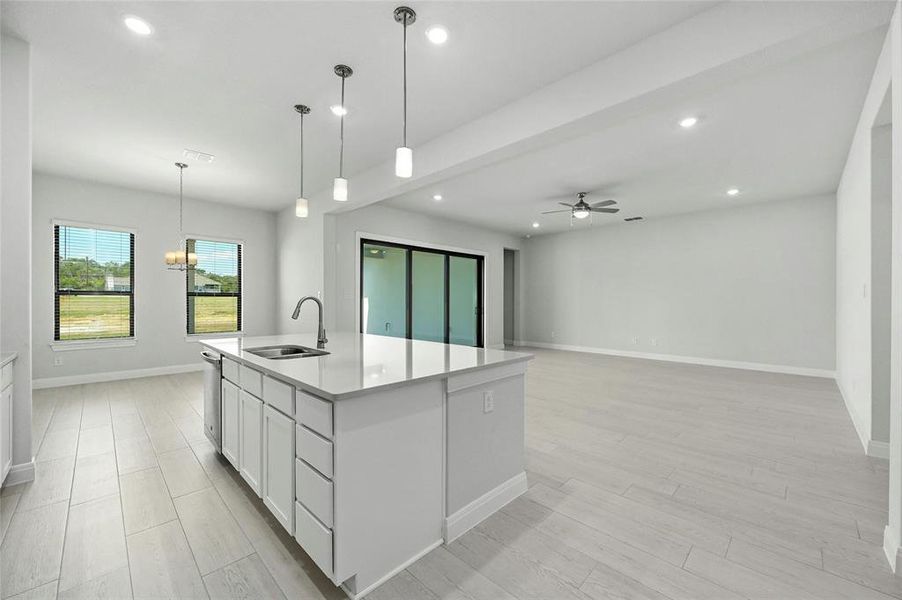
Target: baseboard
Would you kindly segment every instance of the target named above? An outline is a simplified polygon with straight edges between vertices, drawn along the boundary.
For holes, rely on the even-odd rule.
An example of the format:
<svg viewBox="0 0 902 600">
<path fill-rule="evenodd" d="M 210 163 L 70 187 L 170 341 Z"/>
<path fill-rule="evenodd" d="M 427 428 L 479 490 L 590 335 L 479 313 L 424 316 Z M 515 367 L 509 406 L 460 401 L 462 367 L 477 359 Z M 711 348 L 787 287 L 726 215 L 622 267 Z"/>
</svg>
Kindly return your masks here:
<svg viewBox="0 0 902 600">
<path fill-rule="evenodd" d="M 2 483 L 2 487 L 8 487 L 33 481 L 35 477 L 35 471 L 34 462 L 33 460 L 29 462 L 12 465 L 9 470 L 6 477 Z"/>
<path fill-rule="evenodd" d="M 527 482 L 526 473 L 522 472 L 467 505 L 445 519 L 444 524 L 444 544 L 449 544 L 488 517 L 522 494 L 527 490 Z"/>
<path fill-rule="evenodd" d="M 870 455 L 870 438 L 869 427 L 864 421 L 859 413 L 851 402 L 849 395 L 845 389 L 841 378 L 837 377 L 836 382 L 837 386 L 853 425 L 865 453 Z M 887 449 L 887 458 L 888 456 L 888 447 Z"/>
<path fill-rule="evenodd" d="M 889 525 L 887 525 L 884 530 L 883 549 L 888 562 L 893 572 L 898 575 L 897 569 L 900 562 L 900 543 L 893 533 Z"/>
<path fill-rule="evenodd" d="M 519 340 L 514 343 L 518 346 L 529 346 L 541 348 L 608 355 L 613 356 L 708 366 L 786 374 L 835 379 L 835 371 L 831 370 L 783 365 L 695 357 L 667 354 L 661 354 L 571 345 Z"/>
<path fill-rule="evenodd" d="M 200 371 L 203 367 L 202 363 L 197 364 L 175 365 L 142 369 L 93 373 L 81 375 L 35 379 L 32 383 L 32 389 L 42 389 L 84 384 L 105 382 L 184 373 Z"/>
<path fill-rule="evenodd" d="M 889 460 L 889 442 L 870 440 L 868 443 L 866 452 L 868 456 L 881 459 Z"/>
<path fill-rule="evenodd" d="M 347 596 L 353 600 L 357 600 L 362 598 L 402 571 L 442 544 L 442 540 L 437 540 L 391 571 L 363 590 L 354 594 L 344 583 L 339 586 L 344 591 Z"/>
</svg>

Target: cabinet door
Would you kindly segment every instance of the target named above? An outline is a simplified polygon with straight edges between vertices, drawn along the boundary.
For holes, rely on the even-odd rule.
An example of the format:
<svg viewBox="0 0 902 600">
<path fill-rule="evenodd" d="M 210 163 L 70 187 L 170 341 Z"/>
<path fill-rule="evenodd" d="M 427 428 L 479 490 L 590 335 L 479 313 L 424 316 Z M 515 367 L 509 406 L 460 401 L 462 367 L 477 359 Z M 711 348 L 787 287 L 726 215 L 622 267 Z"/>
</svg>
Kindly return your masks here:
<svg viewBox="0 0 902 600">
<path fill-rule="evenodd" d="M 11 465 L 12 447 L 12 398 L 13 386 L 11 385 L 4 389 L 0 398 L 0 484 L 5 478 Z"/>
<path fill-rule="evenodd" d="M 241 389 L 239 393 L 240 403 L 239 447 L 240 465 L 240 473 L 258 496 L 262 495 L 261 483 L 262 461 L 262 429 L 263 405 L 262 401 Z"/>
<path fill-rule="evenodd" d="M 277 519 L 289 533 L 293 535 L 294 507 L 294 454 L 294 420 L 288 417 L 266 404 L 263 415 L 264 449 L 263 486 L 263 501 Z"/>
<path fill-rule="evenodd" d="M 223 455 L 237 468 L 239 468 L 239 388 L 228 380 L 223 379 L 221 391 L 221 432 L 222 438 L 221 442 Z"/>
</svg>

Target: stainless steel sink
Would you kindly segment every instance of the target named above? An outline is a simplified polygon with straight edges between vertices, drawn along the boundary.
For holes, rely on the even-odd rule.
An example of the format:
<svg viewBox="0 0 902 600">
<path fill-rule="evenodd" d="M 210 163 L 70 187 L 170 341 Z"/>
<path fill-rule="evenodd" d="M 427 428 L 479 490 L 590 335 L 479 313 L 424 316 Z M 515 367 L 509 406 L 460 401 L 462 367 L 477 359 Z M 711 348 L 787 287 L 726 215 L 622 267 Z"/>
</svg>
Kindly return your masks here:
<svg viewBox="0 0 902 600">
<path fill-rule="evenodd" d="M 326 355 L 330 353 L 324 350 L 311 348 L 297 345 L 273 345 L 246 349 L 245 351 L 260 357 L 274 360 L 278 360 L 309 357 Z"/>
</svg>

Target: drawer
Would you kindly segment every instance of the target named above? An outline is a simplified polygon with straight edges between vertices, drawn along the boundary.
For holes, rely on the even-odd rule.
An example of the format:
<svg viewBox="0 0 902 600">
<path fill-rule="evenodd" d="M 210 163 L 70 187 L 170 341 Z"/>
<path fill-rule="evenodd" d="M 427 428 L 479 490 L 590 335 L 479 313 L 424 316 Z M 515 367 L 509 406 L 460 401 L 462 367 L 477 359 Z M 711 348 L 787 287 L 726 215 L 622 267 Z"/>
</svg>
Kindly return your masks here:
<svg viewBox="0 0 902 600">
<path fill-rule="evenodd" d="M 235 384 L 240 386 L 239 371 L 239 364 L 233 360 L 223 357 L 222 360 L 222 376 Z"/>
<path fill-rule="evenodd" d="M 333 525 L 333 483 L 301 460 L 296 459 L 295 470 L 296 497 L 298 501 L 324 524 L 331 529 Z"/>
<path fill-rule="evenodd" d="M 296 449 L 297 457 L 302 459 L 328 478 L 332 478 L 333 472 L 332 465 L 333 465 L 332 442 L 323 438 L 315 433 L 300 425 L 296 425 Z"/>
<path fill-rule="evenodd" d="M 240 387 L 257 398 L 262 398 L 263 394 L 263 374 L 243 364 L 239 366 L 240 370 Z"/>
<path fill-rule="evenodd" d="M 263 397 L 264 402 L 288 416 L 294 417 L 295 393 L 294 387 L 264 375 L 263 380 Z"/>
<path fill-rule="evenodd" d="M 3 366 L 0 372 L 0 389 L 4 389 L 13 383 L 13 361 Z"/>
<path fill-rule="evenodd" d="M 332 439 L 333 433 L 332 403 L 308 394 L 299 390 L 297 392 L 297 421 L 325 437 Z"/>
<path fill-rule="evenodd" d="M 332 558 L 333 551 L 332 544 L 332 534 L 331 530 L 322 525 L 314 516 L 299 503 L 295 503 L 295 538 L 302 547 L 324 573 L 331 578 L 333 569 Z"/>
</svg>

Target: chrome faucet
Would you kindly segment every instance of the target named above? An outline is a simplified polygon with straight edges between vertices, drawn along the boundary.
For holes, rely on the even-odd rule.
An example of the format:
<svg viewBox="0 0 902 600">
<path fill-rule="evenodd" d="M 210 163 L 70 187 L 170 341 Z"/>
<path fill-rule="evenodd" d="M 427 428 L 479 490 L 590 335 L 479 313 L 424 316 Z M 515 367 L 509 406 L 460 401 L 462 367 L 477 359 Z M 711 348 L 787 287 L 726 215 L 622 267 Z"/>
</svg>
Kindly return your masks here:
<svg viewBox="0 0 902 600">
<path fill-rule="evenodd" d="M 305 301 L 310 300 L 314 301 L 318 306 L 318 331 L 317 348 L 323 349 L 328 341 L 326 337 L 323 320 L 323 313 L 324 311 L 322 302 L 317 298 L 313 296 L 305 296 L 299 300 L 291 317 L 293 319 L 297 321 L 301 307 Z"/>
</svg>

